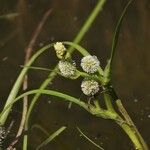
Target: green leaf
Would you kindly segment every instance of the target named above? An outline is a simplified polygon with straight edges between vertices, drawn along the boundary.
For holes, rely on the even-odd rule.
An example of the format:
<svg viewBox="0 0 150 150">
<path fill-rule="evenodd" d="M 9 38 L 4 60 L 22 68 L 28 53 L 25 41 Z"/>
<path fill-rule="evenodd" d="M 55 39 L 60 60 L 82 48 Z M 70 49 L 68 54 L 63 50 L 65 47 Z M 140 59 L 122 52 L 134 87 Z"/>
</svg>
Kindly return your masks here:
<svg viewBox="0 0 150 150">
<path fill-rule="evenodd" d="M 67 128 L 64 126 L 60 128 L 51 135 L 37 147 L 36 150 L 38 150 L 45 146 L 50 142 L 53 140 L 65 130 Z"/>
<path fill-rule="evenodd" d="M 28 66 L 24 65 L 26 66 L 22 65 L 19 67 L 26 68 L 36 70 L 46 71 L 50 72 L 53 71 L 53 70 L 46 68 L 33 66 Z"/>
<path fill-rule="evenodd" d="M 38 90 L 32 90 L 22 94 L 22 95 L 19 96 L 8 104 L 3 110 L 0 115 L 0 121 L 1 119 L 1 118 L 5 112 L 11 108 L 14 103 L 20 100 L 22 100 L 23 97 L 30 95 L 36 94 L 38 93 L 48 95 L 55 96 L 63 99 L 61 99 L 62 100 L 72 102 L 78 105 L 88 111 L 89 111 L 88 105 L 84 102 L 79 100 L 79 99 L 76 98 L 66 94 L 52 90 L 42 90 L 36 89 Z M 29 110 L 27 114 L 26 120 L 28 123 L 29 115 Z M 57 99 L 59 100 L 61 100 L 59 99 Z"/>
<path fill-rule="evenodd" d="M 132 2 L 134 0 L 130 0 L 125 7 L 117 23 L 115 30 L 114 37 L 113 38 L 111 51 L 110 64 L 112 62 L 116 49 L 119 37 L 120 29 L 124 18 L 128 8 Z"/>
<path fill-rule="evenodd" d="M 95 146 L 101 150 L 104 150 L 101 146 L 97 144 L 84 134 L 78 126 L 77 129 L 83 137 L 84 137 Z"/>
<path fill-rule="evenodd" d="M 109 59 L 104 71 L 104 75 L 106 78 L 105 80 L 106 84 L 110 81 L 112 69 L 112 63 L 114 58 L 114 54 L 115 54 L 118 41 L 119 37 L 119 35 L 122 23 L 128 8 L 132 2 L 134 0 L 130 0 L 125 7 L 117 23 L 114 34 L 112 42 L 111 52 L 110 59 Z"/>
<path fill-rule="evenodd" d="M 29 68 L 23 68 L 16 81 L 12 88 L 10 93 L 5 104 L 4 109 L 15 99 L 22 84 L 24 78 Z M 26 65 L 29 66 L 31 66 L 37 58 L 47 50 L 55 44 L 53 43 L 51 44 L 49 44 L 45 46 L 36 52 L 31 58 Z M 11 110 L 11 108 L 10 106 L 8 110 L 7 108 L 7 110 L 0 119 L 0 124 L 3 125 L 4 125 L 9 114 Z"/>
<path fill-rule="evenodd" d="M 103 9 L 104 3 L 105 5 L 106 0 L 98 0 L 98 1 L 95 7 L 91 13 L 88 17 L 83 25 L 80 29 L 77 35 L 73 41 L 74 43 L 78 44 L 83 38 L 87 32 L 88 32 L 94 21 L 98 15 Z M 71 54 L 74 52 L 74 47 L 70 47 L 69 50 Z"/>
</svg>

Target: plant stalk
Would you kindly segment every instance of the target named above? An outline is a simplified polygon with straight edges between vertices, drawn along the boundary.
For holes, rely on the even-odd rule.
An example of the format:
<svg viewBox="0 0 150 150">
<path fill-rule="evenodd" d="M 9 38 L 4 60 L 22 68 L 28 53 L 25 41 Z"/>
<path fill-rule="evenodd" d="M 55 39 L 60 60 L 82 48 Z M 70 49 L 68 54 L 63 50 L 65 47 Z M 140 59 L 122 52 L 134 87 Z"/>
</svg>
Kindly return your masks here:
<svg viewBox="0 0 150 150">
<path fill-rule="evenodd" d="M 116 113 L 118 114 L 118 118 L 117 118 L 116 122 L 125 132 L 131 140 L 134 145 L 135 149 L 138 150 L 149 150 L 147 145 L 143 138 L 139 132 L 137 128 L 133 122 L 129 115 L 123 106 L 120 99 L 118 99 L 118 97 L 113 87 L 112 86 L 108 86 L 106 87 L 108 92 L 107 99 L 107 101 L 105 100 L 106 105 L 109 106 L 106 108 L 110 109 L 110 108 L 112 109 L 113 108 L 111 97 L 114 100 L 117 106 L 119 112 L 120 112 L 124 119 L 121 118 L 117 112 Z M 109 98 L 108 96 L 109 94 Z"/>
<path fill-rule="evenodd" d="M 143 148 L 145 147 L 143 147 L 140 140 L 137 135 L 135 131 L 132 127 L 133 126 L 131 126 L 125 122 L 123 122 L 122 118 L 120 123 L 120 121 L 118 122 L 119 121 L 116 122 L 125 132 L 128 136 L 132 142 L 134 146 L 135 150 L 147 150 Z"/>
<path fill-rule="evenodd" d="M 116 100 L 116 104 L 119 110 L 125 119 L 127 123 L 131 126 L 132 126 L 132 127 L 135 132 L 137 136 L 140 141 L 140 142 L 142 145 L 144 149 L 144 150 L 148 150 L 148 146 L 147 145 L 140 133 L 134 123 L 130 117 L 128 113 L 122 104 L 121 100 L 117 99 L 119 100 Z"/>
<path fill-rule="evenodd" d="M 102 11 L 102 9 L 106 1 L 107 0 L 98 0 L 98 1 L 94 9 L 89 16 L 85 22 L 77 35 L 73 41 L 73 42 L 77 44 L 82 40 L 86 33 L 88 31 L 92 24 L 94 22 L 100 11 Z M 49 84 L 55 77 L 58 74 L 55 72 L 53 72 L 49 74 L 48 78 L 44 81 L 40 87 L 40 89 L 45 89 Z M 27 150 L 27 140 L 28 142 L 27 137 L 28 139 L 27 135 L 25 135 L 24 142 L 23 150 Z M 42 94 L 37 93 L 39 94 L 37 94 L 34 96 L 33 101 L 37 101 L 37 100 L 40 96 Z M 71 48 L 69 49 L 72 54 L 74 50 L 74 48 L 73 47 L 69 47 Z M 28 130 L 28 124 L 26 124 L 25 127 L 26 130 Z M 54 69 L 55 70 L 57 70 L 57 66 L 58 67 L 57 65 Z M 31 114 L 32 109 L 30 112 Z"/>
</svg>

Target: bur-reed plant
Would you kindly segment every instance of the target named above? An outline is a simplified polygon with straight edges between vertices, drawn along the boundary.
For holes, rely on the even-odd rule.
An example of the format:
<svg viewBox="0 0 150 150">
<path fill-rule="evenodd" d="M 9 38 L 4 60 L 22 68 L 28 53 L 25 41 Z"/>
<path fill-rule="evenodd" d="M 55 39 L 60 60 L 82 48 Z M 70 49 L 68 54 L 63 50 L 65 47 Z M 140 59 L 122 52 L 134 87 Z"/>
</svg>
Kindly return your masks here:
<svg viewBox="0 0 150 150">
<path fill-rule="evenodd" d="M 135 149 L 138 150 L 149 150 L 144 140 L 133 122 L 125 109 L 122 104 L 121 99 L 117 95 L 115 90 L 112 84 L 112 76 L 113 70 L 112 66 L 117 45 L 119 34 L 120 28 L 124 17 L 128 7 L 131 4 L 132 0 L 128 2 L 121 15 L 116 26 L 112 43 L 111 51 L 110 56 L 105 67 L 103 68 L 100 63 L 97 56 L 91 55 L 89 50 L 82 47 L 78 44 L 81 40 L 89 28 L 104 4 L 106 0 L 99 0 L 94 10 L 89 17 L 86 22 L 81 29 L 79 33 L 73 42 L 64 41 L 60 42 L 52 43 L 45 46 L 41 49 L 36 52 L 22 70 L 9 96 L 5 106 L 3 110 L 0 115 L 0 122 L 1 126 L 5 124 L 8 116 L 13 105 L 24 97 L 30 95 L 35 95 L 30 104 L 26 118 L 25 130 L 28 130 L 29 126 L 29 121 L 30 115 L 41 94 L 58 97 L 60 98 L 57 100 L 67 101 L 77 105 L 92 115 L 97 117 L 111 120 L 118 124 L 128 136 L 132 142 Z M 48 77 L 43 83 L 40 88 L 26 92 L 19 96 L 17 96 L 19 90 L 24 77 L 29 69 L 42 69 L 40 68 L 32 67 L 32 63 L 44 52 L 50 49 L 54 49 L 59 60 L 57 65 L 51 72 Z M 56 75 L 67 78 L 71 80 L 75 80 L 82 77 L 81 89 L 84 94 L 89 97 L 92 97 L 92 101 L 85 102 L 68 94 L 53 90 L 47 90 L 46 88 L 49 82 L 53 82 L 52 81 Z M 75 62 L 72 58 L 73 53 L 76 49 L 82 56 L 81 62 L 81 66 L 82 70 L 77 66 Z M 28 137 L 26 134 L 24 137 L 23 150 L 27 150 L 28 141 Z M 100 103 L 103 101 L 99 99 L 98 94 L 103 95 L 103 100 L 106 106 L 103 108 Z M 103 92 L 100 92 L 100 86 L 103 90 Z M 51 137 L 46 140 L 48 142 Z"/>
</svg>

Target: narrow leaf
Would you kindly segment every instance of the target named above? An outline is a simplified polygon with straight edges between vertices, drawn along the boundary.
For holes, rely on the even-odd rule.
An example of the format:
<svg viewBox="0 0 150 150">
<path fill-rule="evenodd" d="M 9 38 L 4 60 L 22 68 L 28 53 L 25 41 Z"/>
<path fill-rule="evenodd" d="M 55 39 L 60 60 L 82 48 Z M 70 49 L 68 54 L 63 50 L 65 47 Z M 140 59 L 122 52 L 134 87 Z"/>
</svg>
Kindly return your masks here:
<svg viewBox="0 0 150 150">
<path fill-rule="evenodd" d="M 83 137 L 84 137 L 95 146 L 101 150 L 105 150 L 104 149 L 93 141 L 83 133 L 79 127 L 77 127 L 77 129 Z"/>
<path fill-rule="evenodd" d="M 51 135 L 37 147 L 36 150 L 38 150 L 45 146 L 50 142 L 53 140 L 65 130 L 67 128 L 64 126 L 60 128 Z"/>
<path fill-rule="evenodd" d="M 33 90 L 26 92 L 19 96 L 8 104 L 3 110 L 0 114 L 0 121 L 3 115 L 3 113 L 4 115 L 6 111 L 11 108 L 14 103 L 20 100 L 22 100 L 23 97 L 30 95 L 39 93 L 42 94 L 54 96 L 61 98 L 63 99 L 57 99 L 60 100 L 72 102 L 78 105 L 88 111 L 89 111 L 89 109 L 86 103 L 82 101 L 81 101 L 78 99 L 69 95 L 59 92 L 52 90 L 42 90 L 36 89 L 38 90 Z M 29 111 L 26 118 L 27 119 L 28 119 Z"/>
<path fill-rule="evenodd" d="M 112 42 L 111 52 L 110 59 L 109 59 L 107 64 L 105 68 L 104 75 L 109 78 L 108 81 L 109 82 L 112 70 L 112 64 L 115 52 L 116 52 L 116 48 L 118 43 L 119 35 L 122 23 L 128 8 L 132 2 L 134 0 L 130 0 L 125 7 L 117 23 L 114 34 Z"/>
<path fill-rule="evenodd" d="M 22 84 L 24 77 L 26 74 L 28 70 L 28 68 L 23 68 L 16 81 L 13 86 L 9 95 L 6 101 L 5 105 L 3 109 L 4 109 L 15 99 Z M 54 45 L 54 43 L 50 44 L 49 44 L 45 46 L 36 52 L 30 59 L 27 64 L 27 66 L 31 66 L 38 57 L 43 53 Z M 10 106 L 8 110 L 7 108 L 7 110 L 0 119 L 0 124 L 3 125 L 4 125 L 11 110 L 11 108 Z"/>
<path fill-rule="evenodd" d="M 25 65 L 20 65 L 20 67 L 25 68 L 36 70 L 46 71 L 50 72 L 54 72 L 54 70 L 42 67 L 30 66 L 25 66 L 27 65 L 23 66 Z M 58 73 L 60 72 L 55 72 Z"/>
<path fill-rule="evenodd" d="M 128 8 L 132 2 L 134 0 L 130 0 L 125 7 L 118 21 L 116 26 L 114 35 L 112 43 L 111 54 L 110 61 L 112 61 L 116 50 L 116 48 L 118 41 L 120 30 L 122 23 L 122 22 L 124 18 Z"/>
</svg>

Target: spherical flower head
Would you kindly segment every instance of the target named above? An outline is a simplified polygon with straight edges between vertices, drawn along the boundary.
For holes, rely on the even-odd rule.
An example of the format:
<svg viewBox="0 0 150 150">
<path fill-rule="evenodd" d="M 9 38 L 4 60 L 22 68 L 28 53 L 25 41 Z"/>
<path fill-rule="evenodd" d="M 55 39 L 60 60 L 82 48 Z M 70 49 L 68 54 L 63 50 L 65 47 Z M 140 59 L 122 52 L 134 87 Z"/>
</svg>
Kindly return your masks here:
<svg viewBox="0 0 150 150">
<path fill-rule="evenodd" d="M 72 77 L 75 76 L 76 70 L 76 66 L 74 61 L 73 63 L 66 61 L 61 61 L 63 60 L 59 61 L 58 66 L 60 72 L 62 76 L 70 78 L 68 77 Z"/>
<path fill-rule="evenodd" d="M 56 42 L 56 44 L 54 44 L 54 48 L 56 52 L 57 57 L 61 59 L 62 59 L 64 54 L 65 54 L 66 50 L 66 49 L 62 42 Z"/>
<path fill-rule="evenodd" d="M 92 94 L 92 96 L 96 94 L 99 90 L 99 85 L 97 81 L 93 80 L 83 80 L 81 84 L 81 88 L 83 93 L 88 96 L 91 96 Z"/>
<path fill-rule="evenodd" d="M 97 57 L 95 56 L 88 55 L 88 56 L 83 57 L 81 61 L 81 66 L 84 71 L 88 73 L 93 73 L 97 72 L 98 68 L 100 65 L 100 63 Z"/>
</svg>

